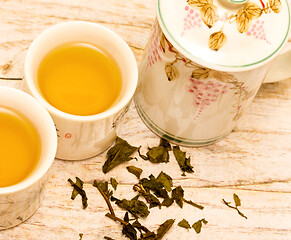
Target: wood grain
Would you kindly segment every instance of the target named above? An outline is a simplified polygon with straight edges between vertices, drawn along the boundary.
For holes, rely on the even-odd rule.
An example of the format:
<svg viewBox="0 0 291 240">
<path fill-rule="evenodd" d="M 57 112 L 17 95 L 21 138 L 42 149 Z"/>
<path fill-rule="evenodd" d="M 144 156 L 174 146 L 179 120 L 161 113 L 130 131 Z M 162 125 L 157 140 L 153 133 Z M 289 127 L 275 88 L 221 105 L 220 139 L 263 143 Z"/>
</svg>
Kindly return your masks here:
<svg viewBox="0 0 291 240">
<path fill-rule="evenodd" d="M 164 239 L 229 239 L 254 240 L 262 239 L 277 240 L 291 239 L 291 87 L 291 78 L 280 82 L 264 84 L 233 132 L 228 137 L 217 143 L 203 148 L 182 148 L 191 157 L 195 172 L 183 177 L 172 154 L 169 164 L 154 165 L 143 160 L 133 161 L 122 165 L 105 175 L 100 171 L 105 159 L 105 153 L 88 160 L 75 162 L 55 160 L 46 194 L 46 198 L 41 208 L 29 220 L 17 227 L 0 232 L 0 240 L 24 239 L 37 240 L 79 239 L 79 233 L 84 233 L 83 240 L 102 239 L 105 235 L 117 239 L 126 239 L 120 234 L 121 226 L 104 216 L 108 211 L 106 204 L 96 189 L 91 185 L 94 179 L 105 180 L 115 177 L 119 183 L 116 197 L 133 197 L 132 185 L 138 180 L 126 171 L 125 166 L 132 165 L 145 169 L 141 177 L 146 177 L 150 174 L 158 175 L 160 171 L 164 171 L 173 177 L 175 186 L 182 185 L 185 190 L 185 197 L 205 206 L 203 211 L 187 206 L 180 210 L 177 206 L 166 209 L 152 209 L 149 217 L 143 221 L 151 229 L 156 230 L 159 224 L 169 218 L 176 218 L 176 223 Z M 139 0 L 120 1 L 114 0 L 61 0 L 0 0 L 0 77 L 22 77 L 26 51 L 34 38 L 46 28 L 57 23 L 70 20 L 83 20 L 102 24 L 119 34 L 130 45 L 139 63 L 155 17 L 154 0 L 143 1 Z M 155 146 L 160 140 L 142 124 L 133 104 L 123 120 L 122 126 L 118 131 L 118 135 L 136 146 L 142 145 L 141 151 L 145 153 L 147 146 Z M 88 193 L 89 207 L 83 211 L 79 197 L 74 201 L 70 200 L 71 188 L 66 179 L 79 177 L 85 181 L 85 189 Z M 201 233 L 197 236 L 194 230 L 183 230 L 176 225 L 182 218 L 186 218 L 191 224 L 204 217 L 209 221 L 203 228 Z M 222 202 L 222 198 L 232 202 L 232 193 L 238 194 L 242 201 L 241 211 L 247 216 L 247 220 L 239 216 L 236 211 L 225 206 Z M 0 80 L 0 86 L 7 86 L 22 89 L 22 81 Z M 113 205 L 117 216 L 122 217 L 123 213 L 119 208 Z"/>
</svg>

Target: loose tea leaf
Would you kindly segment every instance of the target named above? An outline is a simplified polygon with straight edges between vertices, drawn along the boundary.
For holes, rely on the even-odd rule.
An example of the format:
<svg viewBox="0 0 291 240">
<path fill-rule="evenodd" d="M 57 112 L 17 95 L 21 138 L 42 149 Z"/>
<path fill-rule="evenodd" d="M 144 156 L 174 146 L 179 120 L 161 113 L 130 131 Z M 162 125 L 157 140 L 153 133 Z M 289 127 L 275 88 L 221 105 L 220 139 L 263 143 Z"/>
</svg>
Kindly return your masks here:
<svg viewBox="0 0 291 240">
<path fill-rule="evenodd" d="M 86 195 L 86 193 L 83 189 L 83 183 L 84 183 L 80 178 L 76 177 L 76 183 L 74 183 L 69 177 L 68 181 L 71 185 L 73 187 L 72 196 L 71 194 L 71 199 L 74 200 L 78 194 L 80 194 L 82 198 L 82 203 L 84 210 L 88 205 L 87 201 L 88 199 Z"/>
<path fill-rule="evenodd" d="M 105 182 L 94 180 L 93 185 L 93 186 L 97 188 L 97 184 L 99 185 L 105 195 L 109 198 L 113 195 L 113 191 L 108 188 L 108 183 L 106 180 Z"/>
<path fill-rule="evenodd" d="M 152 194 L 148 191 L 144 189 L 144 187 L 140 184 L 135 184 L 133 188 L 134 191 L 138 191 L 140 193 L 137 196 L 132 199 L 133 200 L 139 200 L 137 199 L 141 196 L 143 196 L 147 202 L 147 203 L 151 204 L 149 206 L 149 208 L 157 207 L 157 206 L 161 207 L 161 204 L 159 200 Z"/>
<path fill-rule="evenodd" d="M 112 238 L 107 236 L 104 236 L 104 239 L 109 240 L 116 240 Z"/>
<path fill-rule="evenodd" d="M 169 219 L 167 220 L 162 224 L 160 226 L 157 231 L 156 238 L 155 240 L 159 240 L 163 238 L 166 233 L 167 233 L 174 223 L 176 221 L 173 219 Z"/>
<path fill-rule="evenodd" d="M 173 148 L 173 152 L 176 159 L 179 165 L 181 170 L 183 171 L 183 175 L 185 175 L 185 172 L 190 173 L 194 173 L 193 168 L 190 163 L 191 162 L 190 157 L 186 158 L 186 152 L 181 151 L 179 146 L 174 146 Z"/>
<path fill-rule="evenodd" d="M 160 142 L 159 146 L 151 148 L 149 148 L 148 153 L 147 151 L 146 156 L 141 154 L 139 150 L 138 148 L 138 151 L 139 155 L 142 159 L 147 160 L 153 163 L 165 163 L 169 162 L 169 152 L 171 149 L 171 147 L 168 141 L 164 139 L 161 139 Z"/>
<path fill-rule="evenodd" d="M 122 233 L 127 237 L 132 240 L 137 240 L 137 232 L 134 227 L 130 224 L 125 224 L 127 225 L 123 225 Z M 124 217 L 124 221 L 128 223 L 129 223 L 128 213 L 126 212 Z"/>
<path fill-rule="evenodd" d="M 152 175 L 150 175 L 148 179 L 146 178 L 141 179 L 139 182 L 146 190 L 152 190 L 154 194 L 158 197 L 164 198 L 164 199 L 169 197 L 168 194 L 168 193 L 164 187 L 164 185 L 160 182 L 158 182 L 156 178 Z"/>
<path fill-rule="evenodd" d="M 163 172 L 161 172 L 156 179 L 158 183 L 159 182 L 162 183 L 165 189 L 169 192 L 171 191 L 173 186 L 172 179 L 170 176 Z"/>
<path fill-rule="evenodd" d="M 166 197 L 162 203 L 162 206 L 164 206 L 168 207 L 172 205 L 174 201 L 172 198 L 168 197 L 167 199 Z"/>
<path fill-rule="evenodd" d="M 179 186 L 172 190 L 172 198 L 182 209 L 183 207 L 183 203 L 184 191 L 181 186 Z"/>
<path fill-rule="evenodd" d="M 239 197 L 235 194 L 233 194 L 233 197 L 235 204 L 236 207 L 241 206 L 241 201 Z"/>
<path fill-rule="evenodd" d="M 83 233 L 80 233 L 79 236 L 79 240 L 82 240 L 83 238 Z"/>
<path fill-rule="evenodd" d="M 209 222 L 207 221 L 203 218 L 204 219 L 199 220 L 192 225 L 192 229 L 193 227 L 195 231 L 198 235 L 201 231 L 202 225 L 203 224 L 201 223 L 206 224 Z"/>
<path fill-rule="evenodd" d="M 178 227 L 179 226 L 186 229 L 190 229 L 191 227 L 188 221 L 184 219 L 182 220 L 178 223 Z"/>
<path fill-rule="evenodd" d="M 118 183 L 116 179 L 114 178 L 110 178 L 110 182 L 111 184 L 115 191 L 117 189 Z"/>
<path fill-rule="evenodd" d="M 134 158 L 130 157 L 138 148 L 130 145 L 128 142 L 118 137 L 116 139 L 116 143 L 107 153 L 107 159 L 105 163 L 104 164 L 102 169 L 105 174 L 107 173 L 115 167 L 124 162 L 129 161 L 133 159 Z"/>
<path fill-rule="evenodd" d="M 185 203 L 186 203 L 193 206 L 194 207 L 199 208 L 197 209 L 203 210 L 204 208 L 204 207 L 200 205 L 195 203 L 190 200 L 183 199 Z"/>
<path fill-rule="evenodd" d="M 133 166 L 129 166 L 125 168 L 129 171 L 127 172 L 129 172 L 133 174 L 139 179 L 140 179 L 140 176 L 143 171 L 143 170 L 137 167 Z"/>
<path fill-rule="evenodd" d="M 112 201 L 113 201 L 121 208 L 126 210 L 136 217 L 140 216 L 141 217 L 147 217 L 149 214 L 150 213 L 146 204 L 143 202 L 139 200 L 128 200 L 124 199 L 120 200 L 116 198 L 112 197 L 111 200 Z"/>
<path fill-rule="evenodd" d="M 154 232 L 152 232 L 144 226 L 140 224 L 138 220 L 137 220 L 131 225 L 138 230 L 139 230 L 140 234 L 141 234 L 141 238 L 139 239 L 152 239 L 154 240 L 156 235 Z"/>
<path fill-rule="evenodd" d="M 231 202 L 228 202 L 223 199 L 222 200 L 224 204 L 230 208 L 237 210 L 238 214 L 246 219 L 248 218 L 238 209 L 238 206 L 241 206 L 241 201 L 239 197 L 235 194 L 233 194 L 234 202 L 235 202 L 235 206 L 231 206 L 230 203 Z"/>
</svg>

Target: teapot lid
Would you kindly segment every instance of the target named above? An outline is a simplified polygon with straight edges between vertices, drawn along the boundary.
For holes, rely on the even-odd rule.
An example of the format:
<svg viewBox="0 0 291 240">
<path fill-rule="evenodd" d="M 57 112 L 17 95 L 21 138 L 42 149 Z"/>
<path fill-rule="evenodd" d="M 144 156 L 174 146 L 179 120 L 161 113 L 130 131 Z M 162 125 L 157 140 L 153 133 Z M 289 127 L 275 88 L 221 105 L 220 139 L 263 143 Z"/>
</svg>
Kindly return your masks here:
<svg viewBox="0 0 291 240">
<path fill-rule="evenodd" d="M 290 12 L 287 0 L 191 0 L 157 0 L 157 17 L 164 34 L 177 50 L 193 61 L 203 66 L 222 71 L 242 71 L 256 68 L 274 58 L 287 41 L 290 27 Z"/>
</svg>

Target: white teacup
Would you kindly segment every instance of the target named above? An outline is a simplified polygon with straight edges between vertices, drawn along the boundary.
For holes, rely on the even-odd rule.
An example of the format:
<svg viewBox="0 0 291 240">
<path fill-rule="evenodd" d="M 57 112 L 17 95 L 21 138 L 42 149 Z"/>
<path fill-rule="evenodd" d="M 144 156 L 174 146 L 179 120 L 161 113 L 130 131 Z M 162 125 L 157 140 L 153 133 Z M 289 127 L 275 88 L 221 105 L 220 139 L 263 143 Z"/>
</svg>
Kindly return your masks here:
<svg viewBox="0 0 291 240">
<path fill-rule="evenodd" d="M 32 123 L 39 134 L 41 143 L 41 154 L 37 165 L 33 172 L 20 182 L 14 185 L 6 187 L 0 187 L 0 230 L 9 228 L 19 224 L 28 218 L 39 208 L 44 196 L 44 189 L 47 183 L 49 170 L 55 157 L 57 146 L 57 136 L 53 121 L 51 117 L 44 107 L 31 96 L 18 90 L 6 87 L 0 87 L 0 106 L 6 108 L 17 111 L 28 119 Z"/>
<path fill-rule="evenodd" d="M 136 89 L 138 78 L 138 71 L 135 58 L 130 48 L 123 39 L 113 32 L 106 28 L 97 24 L 79 21 L 73 21 L 58 24 L 49 28 L 43 32 L 34 40 L 29 49 L 26 57 L 25 66 L 25 82 L 30 93 L 47 108 L 54 120 L 58 134 L 58 143 L 57 158 L 69 160 L 77 160 L 89 158 L 102 152 L 112 144 L 116 136 L 116 128 L 121 118 L 126 112 Z M 96 46 L 108 53 L 116 62 L 120 68 L 122 80 L 122 87 L 120 96 L 115 104 L 110 108 L 104 112 L 95 115 L 87 116 L 82 116 L 72 115 L 61 111 L 52 106 L 44 99 L 39 90 L 37 84 L 37 72 L 41 61 L 47 53 L 58 46 L 69 42 L 81 42 L 91 44 Z"/>
</svg>

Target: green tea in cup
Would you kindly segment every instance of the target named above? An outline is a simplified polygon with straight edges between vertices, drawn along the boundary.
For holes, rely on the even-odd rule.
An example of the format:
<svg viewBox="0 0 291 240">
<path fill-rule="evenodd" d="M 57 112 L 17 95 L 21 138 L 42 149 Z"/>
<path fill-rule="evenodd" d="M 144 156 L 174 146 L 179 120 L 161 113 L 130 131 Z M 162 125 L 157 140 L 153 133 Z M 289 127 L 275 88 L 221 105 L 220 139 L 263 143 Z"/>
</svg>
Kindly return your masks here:
<svg viewBox="0 0 291 240">
<path fill-rule="evenodd" d="M 39 160 L 41 149 L 40 137 L 37 131 L 33 125 L 26 117 L 14 110 L 2 107 L 0 107 L 0 187 L 6 187 L 11 186 L 20 182 L 30 175 L 30 174 L 35 168 Z"/>
<path fill-rule="evenodd" d="M 119 68 L 113 58 L 103 51 L 96 47 L 90 44 L 73 42 L 60 45 L 49 52 L 43 59 L 38 69 L 38 86 L 42 94 L 46 101 L 56 108 L 66 113 L 83 116 L 94 115 L 105 111 L 113 105 L 119 97 L 121 89 L 121 74 Z"/>
</svg>

